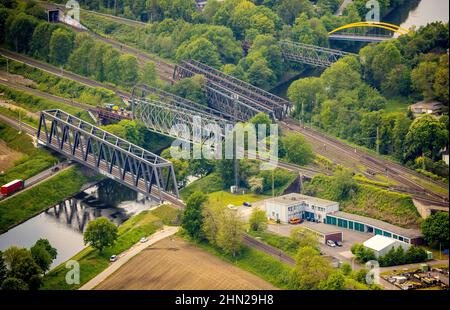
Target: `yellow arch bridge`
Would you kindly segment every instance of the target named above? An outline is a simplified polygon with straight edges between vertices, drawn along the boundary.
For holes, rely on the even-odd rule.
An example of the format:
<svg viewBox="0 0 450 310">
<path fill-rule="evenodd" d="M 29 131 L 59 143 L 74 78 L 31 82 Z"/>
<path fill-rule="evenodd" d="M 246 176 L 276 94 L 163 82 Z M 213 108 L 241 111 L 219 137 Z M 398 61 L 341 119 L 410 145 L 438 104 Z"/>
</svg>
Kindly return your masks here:
<svg viewBox="0 0 450 310">
<path fill-rule="evenodd" d="M 329 39 L 332 40 L 353 41 L 368 42 L 381 42 L 393 38 L 395 34 L 400 35 L 405 35 L 409 33 L 408 29 L 392 24 L 384 22 L 356 22 L 339 27 L 329 32 Z M 369 28 L 379 30 L 378 32 L 363 32 L 359 31 L 363 28 Z M 350 30 L 355 30 L 353 32 Z"/>
</svg>

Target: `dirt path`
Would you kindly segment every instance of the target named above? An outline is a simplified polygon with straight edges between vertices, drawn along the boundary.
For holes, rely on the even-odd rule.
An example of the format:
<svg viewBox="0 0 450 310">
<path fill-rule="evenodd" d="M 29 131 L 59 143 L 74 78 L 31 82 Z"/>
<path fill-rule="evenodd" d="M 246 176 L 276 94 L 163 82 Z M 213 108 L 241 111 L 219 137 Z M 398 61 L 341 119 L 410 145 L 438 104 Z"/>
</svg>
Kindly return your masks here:
<svg viewBox="0 0 450 310">
<path fill-rule="evenodd" d="M 23 154 L 12 149 L 8 147 L 4 141 L 0 140 L 0 173 L 4 172 L 13 167 L 14 167 L 14 162 L 22 157 Z"/>
<path fill-rule="evenodd" d="M 179 238 L 166 238 L 145 250 L 96 287 L 96 289 L 117 290 L 206 290 L 256 290 L 260 289 L 267 290 L 276 289 L 273 285 L 252 274 L 232 265 L 209 253 Z"/>
</svg>

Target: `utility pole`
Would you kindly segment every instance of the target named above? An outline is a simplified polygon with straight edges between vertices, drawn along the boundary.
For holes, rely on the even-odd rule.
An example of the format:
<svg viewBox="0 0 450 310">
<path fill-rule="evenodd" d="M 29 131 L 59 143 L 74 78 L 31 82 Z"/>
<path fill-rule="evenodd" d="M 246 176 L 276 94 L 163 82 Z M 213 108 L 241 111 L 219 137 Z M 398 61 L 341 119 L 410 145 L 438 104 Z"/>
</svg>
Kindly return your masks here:
<svg viewBox="0 0 450 310">
<path fill-rule="evenodd" d="M 274 188 L 274 172 L 275 168 L 273 169 L 272 170 L 272 195 L 273 199 L 275 197 Z"/>
<path fill-rule="evenodd" d="M 376 149 L 378 156 L 380 153 L 380 145 L 379 130 L 379 126 L 377 126 L 377 129 L 376 134 L 377 132 L 376 141 Z"/>
<path fill-rule="evenodd" d="M 21 116 L 21 112 L 19 108 L 18 112 L 19 114 L 19 134 L 23 133 L 22 132 Z"/>
<path fill-rule="evenodd" d="M 6 70 L 9 75 L 9 58 L 5 57 L 6 59 L 6 69 L 8 70 Z"/>
<path fill-rule="evenodd" d="M 234 143 L 235 152 L 234 165 L 235 181 L 236 191 L 237 191 L 239 187 L 239 167 L 238 152 L 237 148 L 238 150 L 236 135 L 236 131 L 235 130 Z M 237 94 L 233 94 L 232 96 L 234 105 L 234 116 L 236 120 L 237 118 L 237 108 L 239 97 Z"/>
</svg>

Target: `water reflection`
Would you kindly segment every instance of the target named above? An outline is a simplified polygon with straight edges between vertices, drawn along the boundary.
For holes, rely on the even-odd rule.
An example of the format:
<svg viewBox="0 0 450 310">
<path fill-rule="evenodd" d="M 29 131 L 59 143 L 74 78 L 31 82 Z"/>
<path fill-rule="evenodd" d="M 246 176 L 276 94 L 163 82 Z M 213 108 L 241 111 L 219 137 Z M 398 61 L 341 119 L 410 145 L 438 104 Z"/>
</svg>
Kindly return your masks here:
<svg viewBox="0 0 450 310">
<path fill-rule="evenodd" d="M 50 208 L 45 211 L 8 231 L 0 236 L 0 250 L 3 250 L 11 246 L 30 247 L 40 238 L 48 239 L 53 246 L 58 250 L 58 256 L 51 267 L 53 267 L 65 261 L 80 251 L 84 246 L 82 233 L 85 229 L 89 221 L 102 216 L 106 217 L 118 225 L 122 223 L 130 217 L 155 205 L 155 202 L 144 199 L 144 197 L 129 189 L 111 180 L 106 180 L 98 185 L 90 188 L 85 191 Z"/>
</svg>

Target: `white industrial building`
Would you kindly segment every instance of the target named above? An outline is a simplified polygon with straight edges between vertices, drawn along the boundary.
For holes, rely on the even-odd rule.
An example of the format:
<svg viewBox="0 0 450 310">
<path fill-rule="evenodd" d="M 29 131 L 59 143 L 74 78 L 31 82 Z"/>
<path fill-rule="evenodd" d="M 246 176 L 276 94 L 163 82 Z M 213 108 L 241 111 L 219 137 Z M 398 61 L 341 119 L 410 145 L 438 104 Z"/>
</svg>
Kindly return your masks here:
<svg viewBox="0 0 450 310">
<path fill-rule="evenodd" d="M 363 243 L 364 247 L 372 250 L 377 258 L 385 255 L 389 252 L 391 248 L 395 248 L 402 247 L 406 252 L 411 245 L 408 243 L 404 242 L 388 237 L 380 235 L 376 235 Z"/>
<path fill-rule="evenodd" d="M 266 200 L 265 204 L 267 217 L 275 221 L 279 221 L 283 223 L 288 223 L 290 219 L 295 217 L 303 219 L 316 220 L 320 222 L 324 222 L 327 214 L 334 212 L 339 211 L 339 203 L 332 201 L 295 193 L 285 195 Z"/>
</svg>

